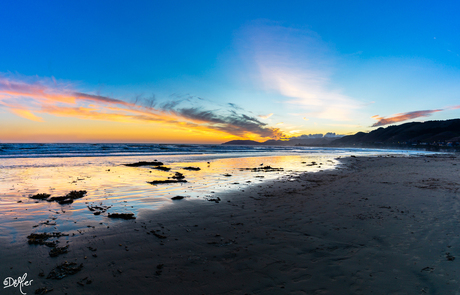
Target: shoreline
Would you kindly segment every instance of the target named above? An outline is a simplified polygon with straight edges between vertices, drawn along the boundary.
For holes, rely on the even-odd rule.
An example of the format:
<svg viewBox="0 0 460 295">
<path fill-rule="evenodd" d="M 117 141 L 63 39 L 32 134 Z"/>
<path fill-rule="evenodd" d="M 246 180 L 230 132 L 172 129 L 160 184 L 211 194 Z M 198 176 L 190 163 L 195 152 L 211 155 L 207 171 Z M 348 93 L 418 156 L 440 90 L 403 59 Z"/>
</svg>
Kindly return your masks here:
<svg viewBox="0 0 460 295">
<path fill-rule="evenodd" d="M 424 294 L 453 294 L 460 290 L 455 257 L 460 255 L 457 245 L 460 240 L 458 227 L 460 204 L 457 198 L 460 160 L 455 154 L 411 157 L 362 157 L 341 159 L 343 166 L 330 171 L 303 174 L 218 194 L 221 202 L 192 202 L 181 200 L 155 211 L 146 210 L 140 211 L 136 220 L 123 220 L 109 227 L 88 227 L 84 232 L 69 239 L 70 251 L 55 258 L 48 256 L 49 247 L 24 243 L 13 247 L 2 241 L 2 259 L 1 278 L 22 276 L 26 271 L 33 284 L 23 290 L 31 294 L 40 287 L 53 288 L 52 294 L 271 294 Z M 45 279 L 52 268 L 63 261 L 83 263 L 82 270 L 61 280 Z M 19 294 L 17 288 L 3 289 L 4 294 Z"/>
</svg>

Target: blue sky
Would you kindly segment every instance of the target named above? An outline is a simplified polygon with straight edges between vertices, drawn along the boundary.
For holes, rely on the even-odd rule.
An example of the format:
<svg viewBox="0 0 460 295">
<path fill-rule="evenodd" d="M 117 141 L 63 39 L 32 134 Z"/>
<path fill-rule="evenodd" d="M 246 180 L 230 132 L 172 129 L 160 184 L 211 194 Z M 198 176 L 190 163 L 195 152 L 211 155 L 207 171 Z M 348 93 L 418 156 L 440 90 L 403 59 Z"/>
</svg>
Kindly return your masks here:
<svg viewBox="0 0 460 295">
<path fill-rule="evenodd" d="M 85 136 L 76 125 L 93 126 L 96 131 L 123 125 L 126 131 L 145 128 L 149 130 L 147 137 L 112 136 L 104 139 L 110 141 L 180 141 L 182 131 L 191 133 L 189 141 L 216 142 L 232 138 L 266 139 L 270 137 L 332 132 L 346 134 L 372 130 L 376 124 L 460 118 L 459 100 L 460 76 L 460 32 L 457 14 L 460 4 L 454 1 L 384 1 L 240 1 L 35 1 L 13 1 L 3 5 L 0 14 L 0 41 L 0 76 L 0 141 L 73 141 L 96 141 L 99 135 Z M 154 108 L 144 109 L 175 117 L 160 122 L 157 113 L 154 121 L 132 116 L 133 106 L 121 103 L 125 109 L 111 108 L 105 99 L 88 102 L 77 95 L 76 101 L 52 101 L 31 94 L 29 85 L 39 85 L 43 93 L 80 93 L 115 99 L 112 103 L 128 102 L 143 108 L 153 95 L 158 104 Z M 156 137 L 156 131 L 162 127 L 177 130 L 177 137 Z M 13 84 L 29 89 L 25 92 L 11 90 Z M 67 132 L 53 128 L 57 124 L 68 126 Z M 172 121 L 182 121 L 190 123 L 185 127 Z M 100 116 L 88 112 L 97 112 L 110 115 Z M 172 107 L 167 102 L 178 103 Z"/>
</svg>

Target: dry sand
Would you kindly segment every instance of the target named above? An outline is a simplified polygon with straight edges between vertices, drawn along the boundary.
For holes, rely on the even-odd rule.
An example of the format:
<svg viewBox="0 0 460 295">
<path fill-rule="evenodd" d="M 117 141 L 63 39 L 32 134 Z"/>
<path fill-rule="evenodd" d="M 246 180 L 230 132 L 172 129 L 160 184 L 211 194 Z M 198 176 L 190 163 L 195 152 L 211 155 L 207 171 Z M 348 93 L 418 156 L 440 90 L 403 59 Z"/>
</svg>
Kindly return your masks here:
<svg viewBox="0 0 460 295">
<path fill-rule="evenodd" d="M 343 160 L 344 166 L 336 170 L 304 174 L 298 177 L 270 182 L 219 195 L 223 201 L 200 203 L 180 199 L 163 210 L 141 212 L 136 220 L 123 220 L 109 228 L 87 228 L 82 234 L 69 238 L 70 252 L 55 258 L 48 257 L 49 248 L 42 246 L 10 246 L 7 241 L 1 241 L 1 278 L 21 275 L 26 272 L 33 283 L 22 290 L 31 295 L 39 287 L 53 288 L 53 294 L 459 294 L 460 246 L 460 218 L 458 192 L 460 185 L 460 159 L 452 155 L 441 156 L 398 158 L 349 158 Z M 63 261 L 83 263 L 83 270 L 60 280 L 45 279 L 52 268 Z M 0 294 L 20 294 L 18 287 L 1 290 Z M 38 276 L 42 270 L 45 277 Z"/>
</svg>

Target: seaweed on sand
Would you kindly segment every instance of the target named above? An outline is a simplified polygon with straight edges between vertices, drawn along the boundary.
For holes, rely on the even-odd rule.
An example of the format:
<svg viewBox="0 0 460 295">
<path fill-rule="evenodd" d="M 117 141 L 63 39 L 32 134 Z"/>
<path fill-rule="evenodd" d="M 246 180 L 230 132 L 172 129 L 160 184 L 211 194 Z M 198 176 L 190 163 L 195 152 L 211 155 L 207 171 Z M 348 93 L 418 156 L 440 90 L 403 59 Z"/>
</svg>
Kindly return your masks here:
<svg viewBox="0 0 460 295">
<path fill-rule="evenodd" d="M 218 197 L 208 196 L 205 196 L 205 198 L 207 201 L 216 202 L 214 203 L 218 203 L 222 200 Z"/>
<path fill-rule="evenodd" d="M 65 261 L 61 264 L 52 269 L 50 273 L 48 274 L 47 279 L 61 279 L 69 275 L 71 275 L 75 274 L 81 270 L 83 266 L 83 264 L 77 265 L 77 263 Z"/>
<path fill-rule="evenodd" d="M 31 199 L 37 199 L 41 200 L 46 199 L 52 195 L 45 193 L 40 193 L 30 196 Z"/>
<path fill-rule="evenodd" d="M 166 180 L 156 180 L 148 182 L 146 182 L 152 185 L 162 184 L 175 183 L 184 183 L 188 181 L 184 180 L 173 180 L 170 179 Z"/>
<path fill-rule="evenodd" d="M 51 233 L 31 233 L 28 237 L 27 235 L 28 243 L 30 244 L 34 244 L 51 246 L 55 247 L 55 243 L 49 242 L 45 242 L 50 238 L 54 237 L 58 238 L 62 236 L 68 236 L 68 234 L 64 234 L 60 232 L 55 232 Z"/>
<path fill-rule="evenodd" d="M 185 179 L 185 177 L 182 173 L 178 172 L 176 172 L 174 176 L 171 177 L 171 178 L 179 180 L 181 180 Z"/>
<path fill-rule="evenodd" d="M 284 168 L 276 168 L 269 166 L 262 166 L 264 167 L 250 168 L 241 168 L 240 171 L 248 170 L 252 172 L 269 172 L 284 171 Z"/>
<path fill-rule="evenodd" d="M 105 213 L 108 209 L 112 207 L 113 206 L 106 206 L 101 204 L 101 206 L 93 205 L 88 205 L 87 208 L 91 211 L 92 211 L 94 215 L 100 215 L 101 213 Z"/>
<path fill-rule="evenodd" d="M 87 193 L 87 191 L 86 190 L 82 190 L 78 191 L 72 191 L 65 195 L 66 196 L 52 197 L 46 200 L 49 202 L 55 201 L 62 205 L 63 204 L 69 204 L 74 202 L 72 201 L 76 199 L 83 198 Z"/>
<path fill-rule="evenodd" d="M 114 218 L 127 219 L 125 220 L 132 219 L 136 219 L 136 216 L 135 218 L 134 213 L 109 213 L 108 216 L 110 218 Z"/>
<path fill-rule="evenodd" d="M 202 169 L 198 167 L 194 167 L 188 166 L 190 167 L 185 167 L 181 169 L 192 171 L 199 171 Z"/>
<path fill-rule="evenodd" d="M 68 253 L 68 251 L 69 245 L 62 247 L 55 247 L 50 250 L 49 255 L 52 257 L 57 257 L 58 255 Z"/>
<path fill-rule="evenodd" d="M 79 191 L 72 191 L 65 196 L 68 198 L 74 199 L 83 198 L 87 193 L 87 191 L 85 190 L 81 190 Z"/>
<path fill-rule="evenodd" d="M 170 177 L 173 179 L 161 180 L 155 180 L 148 182 L 146 182 L 152 185 L 162 184 L 175 183 L 183 183 L 187 182 L 185 179 L 185 177 L 182 173 L 178 172 L 176 172 L 174 176 Z"/>
<path fill-rule="evenodd" d="M 73 199 L 65 197 L 66 196 L 62 196 L 58 197 L 53 197 L 52 201 L 51 199 L 47 200 L 51 202 L 53 201 L 57 201 L 56 202 L 62 205 L 66 204 L 70 204 L 73 203 Z"/>
<path fill-rule="evenodd" d="M 156 161 L 151 162 L 145 161 L 140 161 L 140 162 L 124 164 L 125 166 L 132 167 L 150 166 L 162 166 L 163 164 L 164 163 L 154 160 Z"/>
<path fill-rule="evenodd" d="M 170 167 L 162 166 L 156 166 L 151 168 L 163 171 L 170 171 L 171 169 Z"/>
<path fill-rule="evenodd" d="M 160 239 L 165 239 L 168 237 L 166 236 L 165 236 L 156 232 L 157 231 L 151 230 L 153 231 L 150 231 L 153 235 Z"/>
</svg>

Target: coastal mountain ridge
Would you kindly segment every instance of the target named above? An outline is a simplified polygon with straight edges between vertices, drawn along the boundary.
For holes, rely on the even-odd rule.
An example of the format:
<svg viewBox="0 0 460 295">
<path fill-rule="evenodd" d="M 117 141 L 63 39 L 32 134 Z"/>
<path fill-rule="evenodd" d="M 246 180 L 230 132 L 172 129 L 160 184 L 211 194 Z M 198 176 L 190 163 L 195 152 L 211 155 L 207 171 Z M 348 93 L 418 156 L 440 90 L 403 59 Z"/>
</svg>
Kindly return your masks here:
<svg viewBox="0 0 460 295">
<path fill-rule="evenodd" d="M 368 133 L 361 132 L 351 135 L 342 137 L 331 142 L 331 146 L 374 145 L 458 145 L 460 141 L 460 119 L 450 119 L 452 120 L 417 122 L 414 122 L 391 126 L 385 128 L 381 127 Z"/>
<path fill-rule="evenodd" d="M 419 145 L 424 146 L 460 146 L 460 119 L 452 119 L 450 120 L 431 121 L 406 123 L 399 125 L 394 125 L 386 127 L 382 127 L 367 133 L 363 132 L 359 132 L 353 135 L 344 136 L 322 137 L 315 137 L 303 136 L 283 141 L 281 140 L 268 140 L 264 142 L 260 142 L 249 140 L 234 140 L 222 144 L 227 145 L 270 145 L 299 146 L 318 146 L 341 147 L 364 146 L 374 147 L 377 146 L 399 146 L 408 145 L 415 146 Z"/>
</svg>

